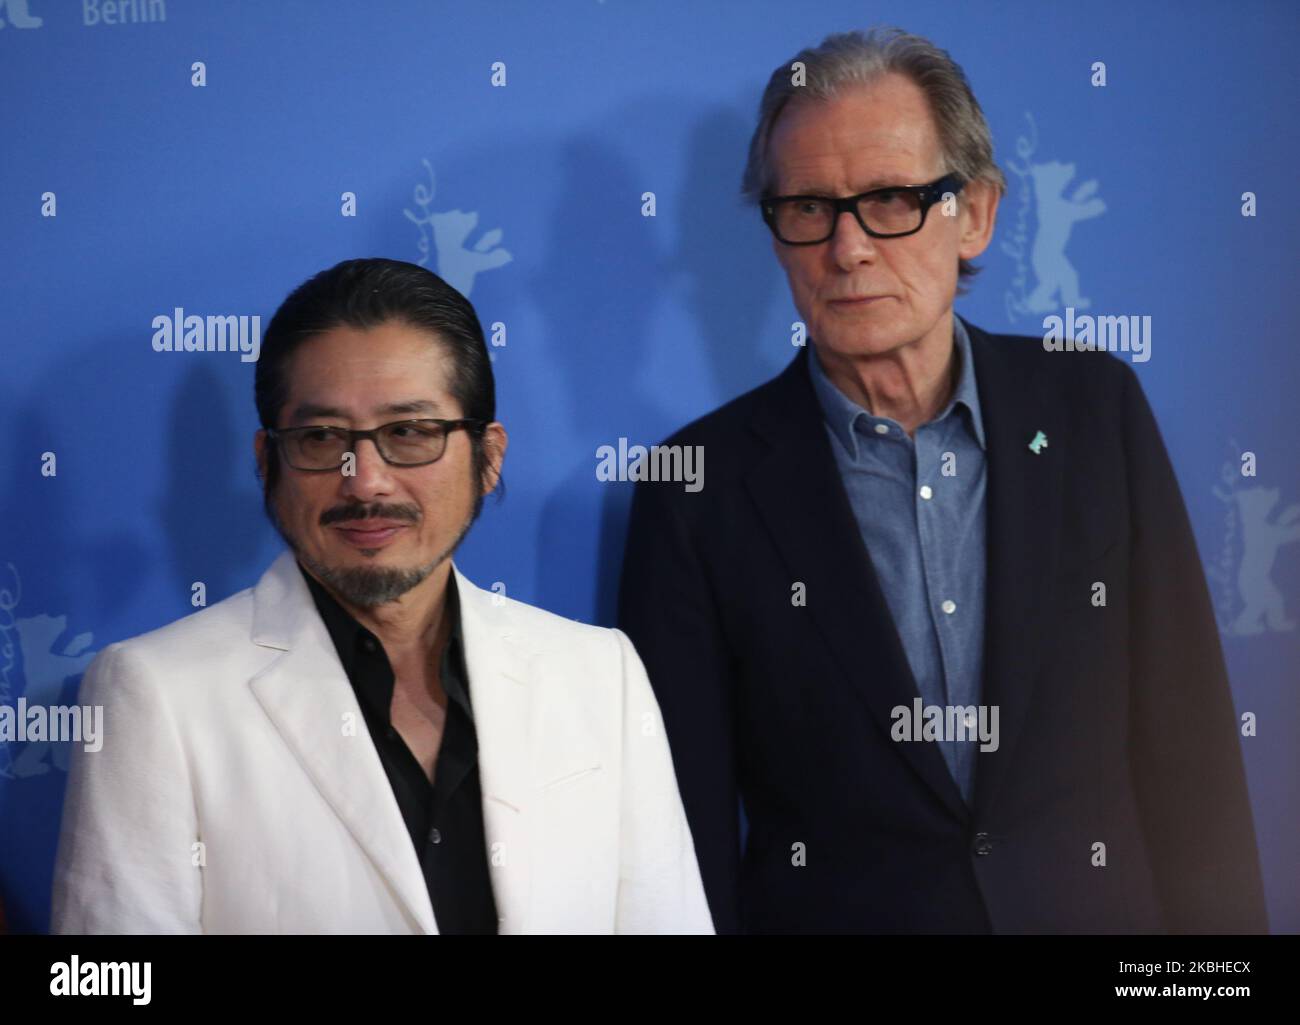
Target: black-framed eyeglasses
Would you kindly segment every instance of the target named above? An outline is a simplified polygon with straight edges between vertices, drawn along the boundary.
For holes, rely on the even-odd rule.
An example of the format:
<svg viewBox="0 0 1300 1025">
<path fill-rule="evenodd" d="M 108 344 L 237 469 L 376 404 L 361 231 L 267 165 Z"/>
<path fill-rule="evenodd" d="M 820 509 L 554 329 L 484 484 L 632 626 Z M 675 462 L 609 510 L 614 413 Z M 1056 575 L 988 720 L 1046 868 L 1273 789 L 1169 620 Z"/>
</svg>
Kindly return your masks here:
<svg viewBox="0 0 1300 1025">
<path fill-rule="evenodd" d="M 480 434 L 490 421 L 479 419 L 442 419 L 428 418 L 396 421 L 367 430 L 315 425 L 284 429 L 267 429 L 266 434 L 276 443 L 283 458 L 294 469 L 309 471 L 331 471 L 340 469 L 347 453 L 354 451 L 358 440 L 370 438 L 386 463 L 396 466 L 421 466 L 436 462 L 445 452 L 447 435 L 453 430 L 464 428 Z"/>
<path fill-rule="evenodd" d="M 842 213 L 847 211 L 853 214 L 864 231 L 873 238 L 897 238 L 920 232 L 929 209 L 948 194 L 956 195 L 965 184 L 958 175 L 949 174 L 929 184 L 910 186 L 891 186 L 844 198 L 810 195 L 766 197 L 759 201 L 763 218 L 777 239 L 786 245 L 812 245 L 824 242 L 833 236 Z"/>
</svg>

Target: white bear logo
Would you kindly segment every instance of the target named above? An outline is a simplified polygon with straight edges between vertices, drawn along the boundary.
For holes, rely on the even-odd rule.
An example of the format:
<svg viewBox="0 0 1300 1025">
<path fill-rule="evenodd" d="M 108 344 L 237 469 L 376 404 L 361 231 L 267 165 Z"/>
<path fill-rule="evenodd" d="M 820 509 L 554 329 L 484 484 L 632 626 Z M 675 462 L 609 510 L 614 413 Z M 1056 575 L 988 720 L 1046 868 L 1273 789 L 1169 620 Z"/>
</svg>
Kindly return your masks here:
<svg viewBox="0 0 1300 1025">
<path fill-rule="evenodd" d="M 1077 272 L 1064 253 L 1074 223 L 1099 216 L 1106 208 L 1102 200 L 1094 196 L 1099 183 L 1093 178 L 1080 184 L 1069 198 L 1064 197 L 1064 189 L 1075 175 L 1075 165 L 1052 161 L 1045 163 L 1031 164 L 1028 169 L 1033 180 L 1038 227 L 1031 251 L 1031 265 L 1038 280 L 1036 286 L 1023 303 L 1027 313 L 1049 313 L 1062 305 L 1079 310 L 1088 308 L 1091 301 L 1080 295 Z"/>
<path fill-rule="evenodd" d="M 28 0 L 0 0 L 0 11 L 8 15 L 8 24 L 15 28 L 24 29 L 33 29 L 41 27 L 43 23 L 43 19 L 31 15 L 28 10 Z M 0 15 L 0 29 L 6 28 L 4 17 Z"/>
<path fill-rule="evenodd" d="M 431 243 L 436 255 L 436 273 L 468 299 L 478 273 L 500 267 L 514 259 L 509 251 L 498 247 L 503 232 L 499 228 L 487 231 L 471 246 L 465 245 L 478 223 L 478 213 L 459 210 L 437 211 L 429 209 L 436 189 L 436 180 L 430 163 L 426 158 L 423 162 L 429 177 L 429 184 L 418 183 L 414 191 L 415 202 L 420 208 L 420 213 L 407 209 L 403 214 L 420 228 L 419 248 L 423 256 L 417 263 L 423 267 L 429 260 Z"/>
<path fill-rule="evenodd" d="M 1015 261 L 1015 272 L 1005 298 L 1008 317 L 1013 321 L 1020 315 L 1053 313 L 1063 306 L 1084 311 L 1092 304 L 1080 292 L 1078 273 L 1065 253 L 1075 223 L 1097 217 L 1107 210 L 1104 201 L 1096 195 L 1098 184 L 1096 178 L 1081 182 L 1068 197 L 1065 193 L 1077 170 L 1072 162 L 1032 160 L 1038 146 L 1037 130 L 1032 114 L 1026 113 L 1028 131 L 1016 139 L 1015 150 L 1020 162 L 1008 159 L 1006 167 L 1020 179 L 1018 210 L 1000 246 Z M 1031 271 L 1036 281 L 1030 287 Z"/>
<path fill-rule="evenodd" d="M 1277 554 L 1282 545 L 1300 540 L 1300 504 L 1293 504 L 1274 518 L 1269 518 L 1279 499 L 1279 490 L 1275 488 L 1254 487 L 1235 491 L 1235 497 L 1243 534 L 1243 550 L 1236 578 L 1239 593 L 1244 605 L 1232 624 L 1232 633 L 1239 635 L 1253 635 L 1263 633 L 1266 624 L 1270 630 L 1288 632 L 1295 629 L 1296 621 L 1286 617 L 1283 594 L 1270 578 Z"/>
</svg>

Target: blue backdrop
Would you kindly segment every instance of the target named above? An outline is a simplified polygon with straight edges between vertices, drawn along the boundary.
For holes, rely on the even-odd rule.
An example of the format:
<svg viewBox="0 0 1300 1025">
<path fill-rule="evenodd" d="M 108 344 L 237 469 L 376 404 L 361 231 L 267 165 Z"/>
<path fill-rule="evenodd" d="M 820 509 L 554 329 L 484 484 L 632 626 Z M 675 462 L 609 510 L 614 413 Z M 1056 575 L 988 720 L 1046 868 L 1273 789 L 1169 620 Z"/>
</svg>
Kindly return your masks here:
<svg viewBox="0 0 1300 1025">
<path fill-rule="evenodd" d="M 0 0 L 0 262 L 0 483 L 0 703 L 72 703 L 81 671 L 103 646 L 191 613 L 192 584 L 205 582 L 209 604 L 254 583 L 280 546 L 262 515 L 252 453 L 254 362 L 234 352 L 155 352 L 153 318 L 174 313 L 268 318 L 291 287 L 339 259 L 378 255 L 424 262 L 469 295 L 495 341 L 500 416 L 511 434 L 505 503 L 488 502 L 458 561 L 476 581 L 581 620 L 611 623 L 630 485 L 596 479 L 598 446 L 647 443 L 777 373 L 792 356 L 794 308 L 758 215 L 738 200 L 739 179 L 761 89 L 773 68 L 830 32 L 893 23 L 936 40 L 964 66 L 989 119 L 1009 187 L 983 273 L 957 310 L 987 330 L 1043 334 L 1043 316 L 1066 308 L 1152 317 L 1151 359 L 1135 366 L 1164 430 L 1210 576 L 1239 711 L 1257 715 L 1259 735 L 1243 740 L 1274 930 L 1300 932 L 1300 518 L 1296 428 L 1297 163 L 1299 6 L 1293 2 L 1186 3 L 710 2 L 264 2 Z M 18 741 L 0 745 L 0 890 L 12 930 L 44 930 L 68 746 Z M 1254 453 L 1256 475 L 1242 475 L 1242 453 Z"/>
</svg>

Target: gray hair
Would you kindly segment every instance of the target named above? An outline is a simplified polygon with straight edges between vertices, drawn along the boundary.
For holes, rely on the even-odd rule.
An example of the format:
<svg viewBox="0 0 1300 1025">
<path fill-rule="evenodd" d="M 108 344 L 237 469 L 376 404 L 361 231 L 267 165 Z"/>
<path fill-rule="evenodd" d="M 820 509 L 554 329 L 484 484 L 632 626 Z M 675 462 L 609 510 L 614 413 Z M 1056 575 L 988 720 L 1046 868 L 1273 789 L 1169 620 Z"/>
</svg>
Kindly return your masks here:
<svg viewBox="0 0 1300 1025">
<path fill-rule="evenodd" d="M 806 48 L 773 70 L 759 105 L 759 121 L 751 139 L 741 192 L 751 202 L 756 204 L 772 185 L 772 170 L 768 160 L 768 144 L 777 119 L 789 100 L 796 96 L 818 101 L 831 100 L 848 87 L 869 85 L 890 72 L 908 77 L 924 92 L 937 127 L 941 152 L 950 172 L 958 175 L 966 182 L 983 181 L 997 189 L 1000 196 L 1006 193 L 1006 179 L 994 160 L 992 138 L 982 110 L 961 67 L 947 53 L 928 40 L 896 28 L 878 28 L 865 33 L 855 31 L 827 36 L 816 48 Z M 963 258 L 959 266 L 959 278 L 971 277 L 980 269 Z M 803 63 L 805 84 L 794 85 L 793 62 Z"/>
</svg>

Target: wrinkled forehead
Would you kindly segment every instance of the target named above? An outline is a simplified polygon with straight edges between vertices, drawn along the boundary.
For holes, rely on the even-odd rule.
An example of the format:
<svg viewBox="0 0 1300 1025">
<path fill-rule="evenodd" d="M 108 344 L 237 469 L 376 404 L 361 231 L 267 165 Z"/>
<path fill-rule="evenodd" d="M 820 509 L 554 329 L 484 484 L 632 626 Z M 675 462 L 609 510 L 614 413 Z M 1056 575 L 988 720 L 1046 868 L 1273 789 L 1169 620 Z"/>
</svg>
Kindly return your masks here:
<svg viewBox="0 0 1300 1025">
<path fill-rule="evenodd" d="M 871 84 L 846 87 L 827 100 L 795 96 L 783 108 L 774 125 L 768 143 L 769 187 L 782 193 L 817 192 L 833 187 L 858 192 L 889 185 L 916 184 L 930 180 L 942 170 L 942 156 L 937 127 L 921 88 L 902 76 L 888 75 Z"/>
</svg>

